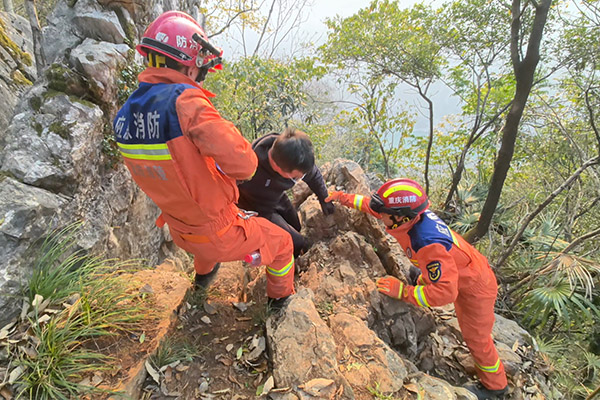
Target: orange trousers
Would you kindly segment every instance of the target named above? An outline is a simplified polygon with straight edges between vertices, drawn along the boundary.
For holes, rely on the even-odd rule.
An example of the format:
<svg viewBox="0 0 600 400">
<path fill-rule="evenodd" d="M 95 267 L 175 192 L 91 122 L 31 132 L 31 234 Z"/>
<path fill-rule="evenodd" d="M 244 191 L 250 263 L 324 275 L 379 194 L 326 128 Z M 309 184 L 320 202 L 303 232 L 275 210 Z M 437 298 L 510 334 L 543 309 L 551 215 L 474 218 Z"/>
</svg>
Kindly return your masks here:
<svg viewBox="0 0 600 400">
<path fill-rule="evenodd" d="M 458 322 L 464 339 L 476 364 L 478 378 L 487 389 L 498 390 L 505 388 L 507 384 L 507 380 L 503 364 L 500 360 L 491 335 L 494 322 L 494 305 L 497 295 L 497 285 L 495 275 L 488 265 L 483 272 L 481 279 L 470 287 L 459 291 L 458 296 L 454 303 Z"/>
<path fill-rule="evenodd" d="M 217 262 L 224 262 L 242 260 L 244 256 L 259 249 L 261 256 L 262 264 L 266 265 L 267 287 L 267 296 L 276 299 L 288 296 L 294 293 L 294 263 L 292 238 L 289 233 L 264 218 L 257 217 L 243 218 L 237 215 L 231 226 L 223 234 L 207 237 L 206 243 L 197 243 L 185 239 L 185 234 L 176 230 L 169 226 L 171 234 L 176 245 L 194 255 L 194 266 L 197 274 L 208 274 Z"/>
</svg>

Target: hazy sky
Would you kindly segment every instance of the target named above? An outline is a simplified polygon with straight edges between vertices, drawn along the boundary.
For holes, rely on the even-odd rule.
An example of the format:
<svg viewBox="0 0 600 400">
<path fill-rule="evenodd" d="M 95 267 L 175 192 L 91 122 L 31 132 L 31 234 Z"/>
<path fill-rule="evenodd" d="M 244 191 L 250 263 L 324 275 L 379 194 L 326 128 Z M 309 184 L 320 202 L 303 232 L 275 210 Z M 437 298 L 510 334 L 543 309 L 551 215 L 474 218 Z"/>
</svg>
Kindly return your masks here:
<svg viewBox="0 0 600 400">
<path fill-rule="evenodd" d="M 352 15 L 360 9 L 368 6 L 372 2 L 368 0 L 313 0 L 312 5 L 305 13 L 301 31 L 294 35 L 294 44 L 290 44 L 280 47 L 276 54 L 280 56 L 289 55 L 289 48 L 295 48 L 299 42 L 313 42 L 317 47 L 326 41 L 327 28 L 324 21 L 328 18 L 332 18 L 336 16 L 347 17 Z M 434 119 L 436 124 L 442 120 L 444 115 L 451 114 L 458 112 L 458 101 L 450 95 L 449 91 L 443 84 L 435 85 L 429 94 L 434 97 L 436 106 Z M 224 48 L 226 59 L 236 59 L 244 55 L 239 39 L 239 32 L 232 31 L 231 36 L 238 36 L 237 40 L 220 36 L 217 43 Z M 411 89 L 400 87 L 396 94 L 401 101 L 414 105 L 422 104 L 420 98 Z M 258 39 L 258 35 L 246 34 L 246 50 L 251 53 Z M 421 132 L 427 131 L 427 120 L 422 114 L 417 116 L 417 123 L 414 129 Z M 404 0 L 400 3 L 407 8 L 414 5 L 418 0 Z M 314 50 L 310 47 L 301 52 L 306 55 L 314 55 Z M 347 97 L 347 93 L 339 93 L 335 98 Z M 422 113 L 423 108 L 417 107 Z"/>
</svg>

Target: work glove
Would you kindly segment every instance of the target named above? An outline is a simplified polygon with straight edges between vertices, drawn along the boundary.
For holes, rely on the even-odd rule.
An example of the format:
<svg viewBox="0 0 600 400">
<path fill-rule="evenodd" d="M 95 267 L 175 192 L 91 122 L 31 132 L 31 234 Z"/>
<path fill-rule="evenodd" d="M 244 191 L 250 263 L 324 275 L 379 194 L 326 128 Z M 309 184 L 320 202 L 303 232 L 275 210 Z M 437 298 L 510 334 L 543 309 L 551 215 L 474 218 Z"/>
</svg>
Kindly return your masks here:
<svg viewBox="0 0 600 400">
<path fill-rule="evenodd" d="M 320 202 L 320 203 L 322 211 L 325 216 L 333 214 L 335 208 L 333 203 L 325 201 Z"/>
<path fill-rule="evenodd" d="M 330 202 L 334 200 L 337 201 L 344 206 L 348 207 L 353 208 L 354 194 L 347 194 L 341 191 L 331 191 L 333 192 L 329 192 L 329 196 L 325 199 L 326 202 Z"/>
<path fill-rule="evenodd" d="M 415 286 L 418 284 L 418 280 L 422 273 L 422 271 L 418 268 L 412 265 L 411 266 L 409 271 L 409 275 L 408 280 L 411 285 Z"/>
<path fill-rule="evenodd" d="M 401 299 L 404 284 L 398 279 L 392 276 L 388 276 L 377 279 L 376 283 L 378 291 L 390 297 L 397 299 Z"/>
</svg>

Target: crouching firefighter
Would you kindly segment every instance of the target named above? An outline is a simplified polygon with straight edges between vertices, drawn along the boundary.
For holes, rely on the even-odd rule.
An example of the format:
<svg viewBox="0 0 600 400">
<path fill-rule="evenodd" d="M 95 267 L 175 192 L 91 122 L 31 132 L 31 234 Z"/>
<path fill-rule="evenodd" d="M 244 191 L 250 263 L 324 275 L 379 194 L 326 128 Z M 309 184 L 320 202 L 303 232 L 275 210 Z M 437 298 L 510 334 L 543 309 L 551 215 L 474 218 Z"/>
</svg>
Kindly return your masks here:
<svg viewBox="0 0 600 400">
<path fill-rule="evenodd" d="M 423 188 L 414 181 L 407 179 L 393 179 L 383 184 L 370 199 L 361 195 L 332 192 L 327 200 L 336 200 L 346 207 L 354 208 L 383 220 L 387 232 L 396 238 L 410 260 L 421 272 L 413 285 L 407 284 L 392 276 L 378 278 L 377 285 L 379 292 L 391 297 L 423 307 L 439 306 L 454 303 L 457 317 L 464 339 L 476 363 L 477 374 L 481 383 L 464 386 L 480 399 L 490 399 L 501 398 L 507 391 L 507 380 L 503 365 L 500 360 L 491 335 L 494 322 L 494 305 L 497 295 L 497 285 L 496 278 L 486 258 L 460 236 L 451 230 L 439 217 L 429 210 L 429 200 Z"/>
<path fill-rule="evenodd" d="M 138 77 L 140 84 L 116 115 L 113 126 L 118 147 L 134 180 L 162 211 L 156 225 L 161 226 L 166 222 L 176 245 L 194 255 L 195 281 L 197 286 L 207 287 L 219 267 L 219 262 L 240 260 L 250 253 L 259 250 L 263 265 L 267 265 L 267 294 L 276 307 L 293 292 L 294 263 L 292 240 L 288 233 L 263 218 L 252 217 L 235 206 L 239 195 L 235 180 L 249 179 L 257 168 L 257 158 L 249 143 L 232 123 L 222 118 L 209 100 L 214 95 L 201 87 L 207 73 L 219 69 L 222 51 L 212 46 L 200 25 L 191 17 L 183 12 L 169 11 L 160 16 L 150 24 L 136 50 L 148 60 L 148 66 Z"/>
</svg>

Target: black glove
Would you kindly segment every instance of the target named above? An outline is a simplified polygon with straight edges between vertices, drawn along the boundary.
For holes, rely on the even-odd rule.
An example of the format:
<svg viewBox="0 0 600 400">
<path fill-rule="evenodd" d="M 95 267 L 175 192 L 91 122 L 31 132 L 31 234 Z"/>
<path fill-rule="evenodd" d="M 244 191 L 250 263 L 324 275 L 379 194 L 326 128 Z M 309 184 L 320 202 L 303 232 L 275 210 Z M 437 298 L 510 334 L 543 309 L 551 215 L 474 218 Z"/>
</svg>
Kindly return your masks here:
<svg viewBox="0 0 600 400">
<path fill-rule="evenodd" d="M 320 202 L 323 214 L 327 216 L 333 214 L 335 209 L 333 202 L 327 202 L 321 201 L 323 202 Z"/>
<path fill-rule="evenodd" d="M 418 278 L 421 276 L 422 272 L 420 269 L 412 265 L 411 266 L 409 271 L 409 275 L 408 280 L 411 285 L 416 286 Z"/>
</svg>

